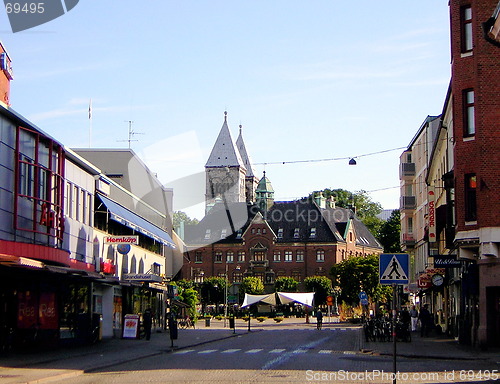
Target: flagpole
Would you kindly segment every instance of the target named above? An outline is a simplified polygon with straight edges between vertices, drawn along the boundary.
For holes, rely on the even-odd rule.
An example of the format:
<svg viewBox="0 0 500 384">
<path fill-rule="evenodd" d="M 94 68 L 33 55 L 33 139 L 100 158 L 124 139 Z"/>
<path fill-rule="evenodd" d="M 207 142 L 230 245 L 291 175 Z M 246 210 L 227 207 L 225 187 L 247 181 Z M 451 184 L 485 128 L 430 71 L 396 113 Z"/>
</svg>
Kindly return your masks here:
<svg viewBox="0 0 500 384">
<path fill-rule="evenodd" d="M 89 148 L 91 148 L 92 134 L 92 99 L 90 99 L 89 106 L 89 112 L 88 110 L 89 116 Z"/>
</svg>

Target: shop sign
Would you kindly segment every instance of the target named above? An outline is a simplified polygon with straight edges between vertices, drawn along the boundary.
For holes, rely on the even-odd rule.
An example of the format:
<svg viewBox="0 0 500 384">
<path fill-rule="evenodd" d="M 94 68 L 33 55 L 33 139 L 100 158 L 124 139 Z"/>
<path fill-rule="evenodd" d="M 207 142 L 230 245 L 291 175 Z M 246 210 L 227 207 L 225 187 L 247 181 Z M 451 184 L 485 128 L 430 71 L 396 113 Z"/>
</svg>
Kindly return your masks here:
<svg viewBox="0 0 500 384">
<path fill-rule="evenodd" d="M 461 261 L 457 259 L 455 255 L 435 255 L 434 258 L 434 264 L 436 267 L 445 268 L 460 268 L 461 266 Z"/>
<path fill-rule="evenodd" d="M 435 194 L 433 190 L 428 191 L 428 224 L 429 238 L 429 242 L 436 242 L 436 237 L 435 204 Z"/>
<path fill-rule="evenodd" d="M 54 292 L 40 292 L 39 315 L 39 319 L 40 329 L 58 329 L 58 316 L 56 296 Z"/>
<path fill-rule="evenodd" d="M 162 280 L 161 276 L 156 275 L 152 274 L 124 274 L 123 277 L 124 280 L 134 281 L 151 282 L 161 282 Z"/>
<path fill-rule="evenodd" d="M 20 329 L 27 329 L 37 325 L 38 319 L 38 302 L 37 298 L 32 291 L 18 291 L 17 300 L 18 298 L 18 306 L 17 327 Z"/>
<path fill-rule="evenodd" d="M 137 334 L 139 325 L 139 315 L 130 314 L 126 314 L 128 315 L 125 315 L 123 331 L 123 338 L 133 338 L 133 339 L 137 338 Z"/>
<path fill-rule="evenodd" d="M 105 236 L 104 239 L 104 243 L 107 244 L 121 244 L 138 245 L 139 243 L 139 237 L 136 235 L 124 235 L 120 236 Z"/>
<path fill-rule="evenodd" d="M 445 272 L 444 268 L 427 268 L 425 272 L 420 274 L 418 281 L 418 287 L 423 289 L 427 289 L 432 287 L 432 276 L 436 274 L 444 275 L 446 273 Z"/>
</svg>

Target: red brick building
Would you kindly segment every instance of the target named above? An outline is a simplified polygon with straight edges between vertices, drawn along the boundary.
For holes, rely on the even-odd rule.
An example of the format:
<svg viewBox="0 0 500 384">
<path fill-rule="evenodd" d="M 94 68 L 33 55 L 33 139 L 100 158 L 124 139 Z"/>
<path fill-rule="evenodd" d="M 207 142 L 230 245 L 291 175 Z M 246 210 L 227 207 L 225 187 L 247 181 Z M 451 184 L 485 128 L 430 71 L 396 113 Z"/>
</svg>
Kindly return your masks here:
<svg viewBox="0 0 500 384">
<path fill-rule="evenodd" d="M 331 266 L 349 257 L 383 253 L 382 247 L 366 227 L 351 210 L 336 208 L 333 201 L 327 201 L 320 195 L 314 202 L 307 199 L 283 202 L 274 202 L 274 191 L 268 178 L 264 175 L 258 183 L 240 131 L 236 146 L 232 139 L 225 114 L 224 122 L 206 165 L 206 215 L 198 225 L 186 228 L 184 240 L 187 248 L 181 277 L 201 282 L 206 277 L 227 275 L 230 282 L 240 282 L 245 276 L 257 276 L 263 281 L 268 291 L 274 291 L 275 278 L 282 276 L 291 277 L 301 282 L 308 276 L 321 275 L 328 276 Z"/>
<path fill-rule="evenodd" d="M 454 188 L 456 219 L 455 247 L 458 251 L 459 258 L 469 260 L 467 268 L 462 271 L 464 300 L 462 304 L 464 327 L 472 327 L 471 342 L 480 345 L 492 344 L 500 345 L 500 190 L 500 48 L 491 42 L 483 26 L 487 23 L 493 26 L 498 15 L 498 0 L 451 0 L 450 4 L 452 73 L 451 90 L 453 107 L 454 155 Z"/>
</svg>

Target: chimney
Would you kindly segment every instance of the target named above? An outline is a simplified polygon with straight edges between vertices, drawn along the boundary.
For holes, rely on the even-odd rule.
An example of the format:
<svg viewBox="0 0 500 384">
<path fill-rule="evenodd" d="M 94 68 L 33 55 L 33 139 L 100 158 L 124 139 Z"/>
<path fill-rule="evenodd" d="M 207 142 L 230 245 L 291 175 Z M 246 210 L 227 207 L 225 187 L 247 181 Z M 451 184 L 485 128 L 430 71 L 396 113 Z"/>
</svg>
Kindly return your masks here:
<svg viewBox="0 0 500 384">
<path fill-rule="evenodd" d="M 330 196 L 327 201 L 327 207 L 330 208 L 334 208 L 332 209 L 336 208 L 335 200 L 333 196 Z"/>
<path fill-rule="evenodd" d="M 0 103 L 5 106 L 10 106 L 10 82 L 13 78 L 13 74 L 11 64 L 11 60 L 3 45 L 3 44 L 0 40 Z"/>
<path fill-rule="evenodd" d="M 314 194 L 314 199 L 319 208 L 325 209 L 326 207 L 326 199 L 323 194 L 322 192 L 318 192 Z"/>
</svg>

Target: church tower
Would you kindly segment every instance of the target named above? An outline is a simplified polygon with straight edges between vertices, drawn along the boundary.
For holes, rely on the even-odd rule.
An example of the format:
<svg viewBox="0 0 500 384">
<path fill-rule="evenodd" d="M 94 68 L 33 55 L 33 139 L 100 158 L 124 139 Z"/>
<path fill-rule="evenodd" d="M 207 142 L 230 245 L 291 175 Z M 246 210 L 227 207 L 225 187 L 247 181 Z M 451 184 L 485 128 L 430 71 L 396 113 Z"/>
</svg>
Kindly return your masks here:
<svg viewBox="0 0 500 384">
<path fill-rule="evenodd" d="M 262 212 L 267 212 L 271 208 L 274 203 L 274 190 L 269 179 L 266 176 L 265 170 L 264 174 L 259 182 L 256 191 L 256 203 L 259 208 Z"/>
<path fill-rule="evenodd" d="M 205 202 L 206 206 L 205 213 L 209 211 L 218 200 L 228 203 L 245 202 L 246 198 L 245 183 L 247 171 L 240 153 L 233 141 L 227 122 L 227 112 L 224 112 L 224 122 L 205 167 L 206 179 L 206 187 Z"/>
<path fill-rule="evenodd" d="M 240 154 L 243 161 L 245 167 L 247 171 L 245 179 L 246 201 L 249 202 L 256 202 L 256 196 L 255 192 L 257 188 L 258 183 L 258 179 L 255 175 L 255 171 L 253 168 L 250 157 L 246 149 L 244 141 L 242 135 L 242 124 L 239 127 L 239 135 L 236 144 L 238 150 Z"/>
</svg>

